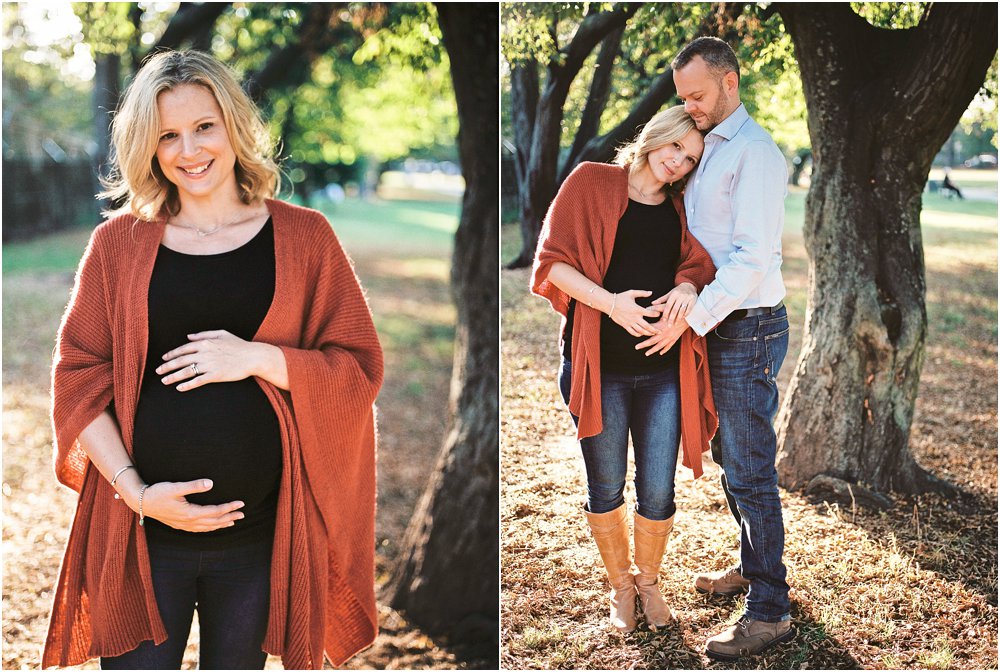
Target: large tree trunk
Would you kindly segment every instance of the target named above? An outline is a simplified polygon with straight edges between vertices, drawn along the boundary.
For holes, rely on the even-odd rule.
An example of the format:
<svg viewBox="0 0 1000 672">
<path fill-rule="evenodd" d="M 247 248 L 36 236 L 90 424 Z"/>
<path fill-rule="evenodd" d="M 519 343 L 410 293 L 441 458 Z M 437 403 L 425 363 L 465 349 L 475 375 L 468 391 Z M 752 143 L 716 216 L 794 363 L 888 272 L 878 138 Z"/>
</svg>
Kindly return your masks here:
<svg viewBox="0 0 1000 672">
<path fill-rule="evenodd" d="M 530 142 L 526 148 L 518 147 L 519 152 L 524 151 L 527 158 L 524 173 L 524 190 L 519 183 L 520 220 L 522 235 L 522 248 L 518 256 L 508 264 L 509 269 L 527 267 L 532 263 L 543 218 L 555 194 L 563 109 L 570 86 L 589 54 L 607 35 L 624 26 L 642 3 L 621 3 L 610 10 L 593 12 L 584 18 L 570 42 L 549 62 L 546 81 L 538 101 Z M 525 103 L 520 99 L 514 99 L 514 106 Z M 516 96 L 518 91 L 516 86 L 511 92 Z"/>
<path fill-rule="evenodd" d="M 452 393 L 452 426 L 445 441 L 436 470 L 412 518 L 404 540 L 404 551 L 388 590 L 393 608 L 405 610 L 409 619 L 430 633 L 446 633 L 455 641 L 479 642 L 495 656 L 499 628 L 498 459 L 498 343 L 499 275 L 497 249 L 499 226 L 499 187 L 494 148 L 498 134 L 498 72 L 496 67 L 498 6 L 486 4 L 443 4 L 438 5 L 439 21 L 450 62 L 459 115 L 459 149 L 466 188 L 453 256 L 452 287 L 458 312 Z"/>
<path fill-rule="evenodd" d="M 534 151 L 532 141 L 535 125 L 540 90 L 539 77 L 539 65 L 536 59 L 532 56 L 511 65 L 511 86 L 512 118 L 515 148 L 515 171 L 517 186 L 519 221 L 522 241 L 538 237 L 542 220 L 532 212 L 531 198 L 532 190 L 529 178 L 529 169 Z M 522 248 L 521 255 L 511 263 L 515 266 L 526 266 L 521 260 L 526 251 Z"/>
<path fill-rule="evenodd" d="M 802 352 L 778 420 L 780 480 L 785 487 L 800 487 L 819 474 L 871 485 L 876 489 L 915 492 L 952 488 L 918 467 L 907 445 L 924 354 L 927 325 L 923 252 L 920 227 L 921 194 L 932 161 L 981 84 L 996 50 L 997 17 L 995 4 L 935 4 L 916 28 L 890 31 L 872 27 L 846 4 L 781 5 L 779 11 L 794 42 L 807 102 L 814 163 L 812 182 L 806 205 L 805 242 L 810 258 L 810 288 Z"/>
</svg>

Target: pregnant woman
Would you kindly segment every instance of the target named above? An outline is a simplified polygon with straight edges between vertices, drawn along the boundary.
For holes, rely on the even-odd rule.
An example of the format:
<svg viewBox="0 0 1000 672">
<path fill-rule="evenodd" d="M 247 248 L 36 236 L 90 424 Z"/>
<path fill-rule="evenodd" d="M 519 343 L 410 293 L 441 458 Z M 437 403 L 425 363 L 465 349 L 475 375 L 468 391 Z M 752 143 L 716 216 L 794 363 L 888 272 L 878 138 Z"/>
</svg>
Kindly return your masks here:
<svg viewBox="0 0 1000 672">
<path fill-rule="evenodd" d="M 322 668 L 325 655 L 337 665 L 372 642 L 377 624 L 374 597 L 374 403 L 383 375 L 382 352 L 358 281 L 328 222 L 320 213 L 272 200 L 279 182 L 269 135 L 256 109 L 227 67 L 204 53 L 160 52 L 143 66 L 127 90 L 113 125 L 115 169 L 105 196 L 125 205 L 95 230 L 79 268 L 73 293 L 60 327 L 53 374 L 53 416 L 58 480 L 80 494 L 57 588 L 42 665 L 76 665 L 96 655 L 105 669 L 179 669 L 196 609 L 200 628 L 200 667 L 208 669 L 262 669 L 268 652 L 282 656 L 285 668 Z"/>
<path fill-rule="evenodd" d="M 687 178 L 702 156 L 705 141 L 681 106 L 656 113 L 635 141 L 620 150 L 615 164 L 581 163 L 566 180 L 549 209 L 539 243 L 531 288 L 563 315 L 560 390 L 575 422 L 587 476 L 586 516 L 611 583 L 610 624 L 626 634 L 637 628 L 636 597 L 650 629 L 663 628 L 675 619 L 657 585 L 660 566 L 674 522 L 674 477 L 681 438 L 684 444 L 684 463 L 700 475 L 701 456 L 716 425 L 703 338 L 695 338 L 684 319 L 701 289 L 716 273 L 709 255 L 688 232 L 681 195 Z M 634 518 L 635 574 L 631 568 L 628 515 L 624 496 L 630 434 L 634 448 L 636 501 Z"/>
</svg>

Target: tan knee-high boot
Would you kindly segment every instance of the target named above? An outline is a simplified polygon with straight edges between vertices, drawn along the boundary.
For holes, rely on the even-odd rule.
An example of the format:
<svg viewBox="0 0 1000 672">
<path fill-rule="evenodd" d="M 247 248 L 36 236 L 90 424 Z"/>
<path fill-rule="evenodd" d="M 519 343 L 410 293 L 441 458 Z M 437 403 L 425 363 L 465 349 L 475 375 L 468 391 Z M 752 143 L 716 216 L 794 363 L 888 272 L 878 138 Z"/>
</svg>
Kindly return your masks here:
<svg viewBox="0 0 1000 672">
<path fill-rule="evenodd" d="M 588 522 L 605 566 L 612 589 L 610 596 L 610 618 L 612 626 L 621 632 L 626 633 L 633 631 L 636 627 L 635 604 L 636 593 L 635 578 L 631 571 L 626 505 L 622 504 L 619 508 L 613 511 L 601 514 L 586 512 Z"/>
<path fill-rule="evenodd" d="M 667 625 L 674 621 L 675 617 L 661 594 L 658 585 L 658 576 L 661 563 L 673 525 L 674 516 L 662 521 L 650 520 L 636 513 L 634 518 L 635 562 L 638 572 L 635 578 L 636 587 L 648 626 L 653 630 Z"/>
</svg>

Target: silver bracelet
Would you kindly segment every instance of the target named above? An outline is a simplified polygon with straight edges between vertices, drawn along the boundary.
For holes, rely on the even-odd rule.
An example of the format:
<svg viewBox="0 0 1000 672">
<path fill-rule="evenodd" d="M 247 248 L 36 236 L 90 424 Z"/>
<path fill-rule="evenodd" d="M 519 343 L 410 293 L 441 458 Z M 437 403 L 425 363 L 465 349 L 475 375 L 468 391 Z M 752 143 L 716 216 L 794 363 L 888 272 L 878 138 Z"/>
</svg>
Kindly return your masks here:
<svg viewBox="0 0 1000 672">
<path fill-rule="evenodd" d="M 114 476 L 111 480 L 110 483 L 113 488 L 116 488 L 116 484 L 117 480 L 126 470 L 131 469 L 135 469 L 135 465 L 130 464 L 118 470 Z M 114 499 L 121 499 L 119 492 L 115 492 Z"/>
<path fill-rule="evenodd" d="M 593 299 L 592 295 L 595 290 L 599 287 L 599 285 L 595 284 L 588 293 L 588 297 L 587 304 L 589 307 L 593 307 Z"/>
<path fill-rule="evenodd" d="M 147 484 L 145 484 L 141 487 L 139 495 L 138 502 L 139 525 L 144 527 L 143 502 L 143 498 L 145 490 L 150 486 Z"/>
<path fill-rule="evenodd" d="M 613 293 L 613 299 L 612 306 L 608 314 L 608 317 L 611 318 L 616 305 L 617 293 Z"/>
</svg>

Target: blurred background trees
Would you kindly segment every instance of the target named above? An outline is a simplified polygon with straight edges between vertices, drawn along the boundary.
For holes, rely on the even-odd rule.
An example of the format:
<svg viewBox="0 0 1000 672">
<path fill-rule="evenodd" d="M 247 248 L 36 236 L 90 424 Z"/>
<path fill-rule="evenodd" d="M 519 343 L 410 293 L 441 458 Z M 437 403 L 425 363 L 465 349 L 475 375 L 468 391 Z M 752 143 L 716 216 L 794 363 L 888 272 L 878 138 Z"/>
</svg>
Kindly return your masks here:
<svg viewBox="0 0 1000 672">
<path fill-rule="evenodd" d="M 209 51 L 234 68 L 244 78 L 246 90 L 257 100 L 281 145 L 286 194 L 293 192 L 305 203 L 330 184 L 366 197 L 375 191 L 383 173 L 409 160 L 410 172 L 419 167 L 457 175 L 457 115 L 446 59 L 432 7 L 424 3 L 161 3 L 84 2 L 42 5 L 4 2 L 3 157 L 15 178 L 4 182 L 4 240 L 96 219 L 98 207 L 82 208 L 83 194 L 96 192 L 96 179 L 108 156 L 108 125 L 121 91 L 147 55 L 163 48 L 197 48 Z M 52 182 L 65 184 L 62 174 L 79 186 L 72 196 L 49 188 Z M 19 214 L 33 209 L 42 213 L 22 225 Z"/>
</svg>

